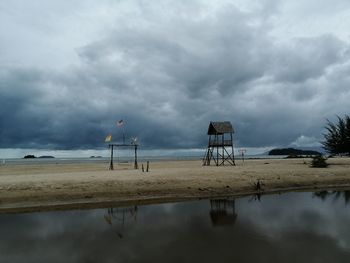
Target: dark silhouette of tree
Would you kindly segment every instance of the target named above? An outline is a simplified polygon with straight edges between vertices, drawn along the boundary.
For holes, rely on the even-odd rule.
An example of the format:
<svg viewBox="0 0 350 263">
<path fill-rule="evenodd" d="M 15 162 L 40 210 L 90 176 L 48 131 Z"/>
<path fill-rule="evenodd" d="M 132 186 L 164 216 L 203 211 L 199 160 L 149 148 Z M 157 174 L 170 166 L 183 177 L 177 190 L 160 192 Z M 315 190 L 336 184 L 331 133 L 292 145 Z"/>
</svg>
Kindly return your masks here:
<svg viewBox="0 0 350 263">
<path fill-rule="evenodd" d="M 343 198 L 345 203 L 345 204 L 349 204 L 350 200 L 350 191 L 346 190 L 348 191 L 321 191 L 313 193 L 313 196 L 317 197 L 323 200 L 324 201 L 328 199 L 328 197 L 333 197 L 334 202 L 335 201 L 340 199 L 338 198 Z"/>
<path fill-rule="evenodd" d="M 345 133 L 346 131 L 345 136 L 346 140 L 345 147 L 347 150 L 349 156 L 350 154 L 350 118 L 347 114 L 345 117 Z"/>
<path fill-rule="evenodd" d="M 337 123 L 333 123 L 327 119 L 328 122 L 325 128 L 326 128 L 327 132 L 324 136 L 325 140 L 322 144 L 324 149 L 331 154 L 345 154 L 350 155 L 350 118 L 347 114 L 343 119 L 338 116 L 337 115 L 338 121 Z"/>
</svg>

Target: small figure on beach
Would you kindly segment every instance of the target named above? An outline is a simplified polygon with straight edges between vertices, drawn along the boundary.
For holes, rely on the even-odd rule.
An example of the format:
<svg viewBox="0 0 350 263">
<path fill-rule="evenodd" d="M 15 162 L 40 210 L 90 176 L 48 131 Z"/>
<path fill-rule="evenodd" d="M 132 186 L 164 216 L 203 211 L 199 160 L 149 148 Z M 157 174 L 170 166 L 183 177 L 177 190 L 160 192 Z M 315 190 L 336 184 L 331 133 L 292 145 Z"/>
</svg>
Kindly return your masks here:
<svg viewBox="0 0 350 263">
<path fill-rule="evenodd" d="M 244 164 L 244 158 L 246 151 L 246 149 L 242 148 L 238 150 L 241 156 L 242 161 Z"/>
</svg>

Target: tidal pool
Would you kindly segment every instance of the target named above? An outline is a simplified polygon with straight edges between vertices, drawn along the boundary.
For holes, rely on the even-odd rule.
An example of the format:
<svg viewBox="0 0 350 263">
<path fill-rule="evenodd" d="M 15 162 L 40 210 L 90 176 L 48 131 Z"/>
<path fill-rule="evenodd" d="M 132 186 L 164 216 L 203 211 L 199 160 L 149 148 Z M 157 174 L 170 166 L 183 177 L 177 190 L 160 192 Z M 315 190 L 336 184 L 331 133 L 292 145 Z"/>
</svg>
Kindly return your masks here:
<svg viewBox="0 0 350 263">
<path fill-rule="evenodd" d="M 6 263 L 27 262 L 191 262 L 341 262 L 350 262 L 350 192 L 342 192 L 324 191 L 316 193 L 287 193 L 279 195 L 265 195 L 261 197 L 227 198 L 163 204 L 102 209 L 15 214 L 0 214 L 0 262 Z"/>
</svg>

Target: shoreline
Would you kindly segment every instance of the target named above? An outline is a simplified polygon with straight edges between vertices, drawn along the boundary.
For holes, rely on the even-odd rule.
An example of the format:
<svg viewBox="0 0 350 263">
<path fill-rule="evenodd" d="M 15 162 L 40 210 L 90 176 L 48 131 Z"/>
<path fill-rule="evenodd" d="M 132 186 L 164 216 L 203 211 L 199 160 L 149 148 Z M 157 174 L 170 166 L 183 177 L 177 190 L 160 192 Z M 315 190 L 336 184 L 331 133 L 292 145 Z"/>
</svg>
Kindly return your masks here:
<svg viewBox="0 0 350 263">
<path fill-rule="evenodd" d="M 200 161 L 170 161 L 152 162 L 150 166 L 150 173 L 145 173 L 120 164 L 114 171 L 107 171 L 105 163 L 79 164 L 50 164 L 11 166 L 0 166 L 0 213 L 11 213 L 98 208 L 117 206 L 150 204 L 225 197 L 239 197 L 257 194 L 270 194 L 293 191 L 316 191 L 338 189 L 350 189 L 350 158 L 333 158 L 328 160 L 330 166 L 326 168 L 310 168 L 307 163 L 311 160 L 304 157 L 304 159 L 273 159 L 247 160 L 243 163 L 237 162 L 236 167 L 228 166 L 202 166 Z M 262 190 L 257 190 L 255 185 L 258 180 L 262 183 Z"/>
<path fill-rule="evenodd" d="M 187 202 L 201 200 L 232 198 L 240 198 L 259 195 L 262 197 L 268 195 L 281 194 L 293 192 L 308 192 L 331 191 L 339 191 L 350 190 L 350 184 L 345 185 L 330 185 L 311 188 L 305 187 L 275 189 L 264 191 L 246 192 L 237 194 L 212 196 L 200 196 L 196 197 L 192 196 L 186 197 L 187 196 L 179 197 L 154 197 L 139 199 L 130 199 L 115 201 L 93 201 L 88 202 L 84 201 L 80 202 L 60 203 L 54 203 L 30 205 L 28 203 L 23 206 L 19 204 L 7 207 L 0 207 L 0 214 L 34 213 L 39 212 L 69 211 L 76 210 L 102 209 L 120 207 L 139 206 L 172 203 L 183 202 Z"/>
</svg>

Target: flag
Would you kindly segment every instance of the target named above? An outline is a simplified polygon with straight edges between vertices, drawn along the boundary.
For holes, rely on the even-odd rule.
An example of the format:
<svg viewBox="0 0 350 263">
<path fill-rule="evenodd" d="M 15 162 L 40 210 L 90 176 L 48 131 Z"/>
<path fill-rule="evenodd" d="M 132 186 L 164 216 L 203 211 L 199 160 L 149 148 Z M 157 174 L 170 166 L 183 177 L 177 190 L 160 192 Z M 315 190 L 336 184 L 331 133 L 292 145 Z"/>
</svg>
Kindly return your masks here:
<svg viewBox="0 0 350 263">
<path fill-rule="evenodd" d="M 131 143 L 132 145 L 136 145 L 138 140 L 138 138 L 136 137 L 132 137 L 131 139 Z"/>
<path fill-rule="evenodd" d="M 105 142 L 111 142 L 112 140 L 112 135 L 110 134 L 106 136 L 108 137 L 105 138 Z"/>
<path fill-rule="evenodd" d="M 119 120 L 117 123 L 117 126 L 120 127 L 124 125 L 124 121 L 123 120 Z"/>
</svg>

